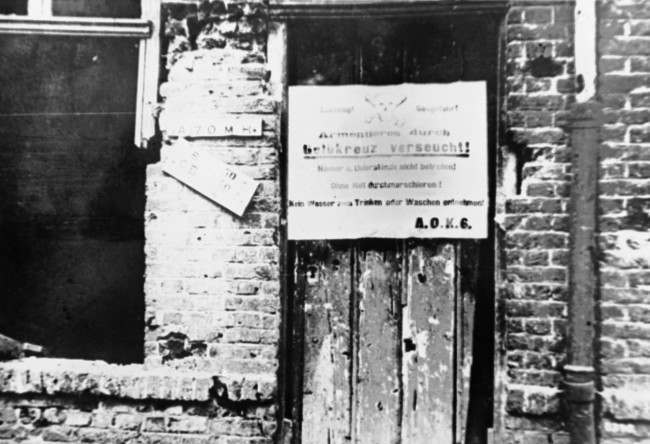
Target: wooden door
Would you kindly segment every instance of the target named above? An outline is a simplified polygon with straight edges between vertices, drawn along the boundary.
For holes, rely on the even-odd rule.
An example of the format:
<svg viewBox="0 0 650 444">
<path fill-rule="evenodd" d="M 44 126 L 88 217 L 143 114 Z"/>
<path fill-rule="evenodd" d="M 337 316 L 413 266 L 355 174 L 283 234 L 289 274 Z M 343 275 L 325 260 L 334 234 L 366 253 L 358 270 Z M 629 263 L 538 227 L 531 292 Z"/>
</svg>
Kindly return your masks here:
<svg viewBox="0 0 650 444">
<path fill-rule="evenodd" d="M 361 239 L 352 241 L 302 241 L 289 244 L 289 259 L 293 266 L 291 290 L 293 348 L 292 353 L 294 414 L 299 426 L 293 441 L 305 444 L 334 444 L 350 442 L 365 444 L 400 443 L 416 444 L 423 443 L 449 444 L 459 442 L 463 433 L 468 389 L 467 378 L 461 377 L 462 370 L 469 373 L 468 346 L 471 304 L 458 295 L 468 287 L 475 297 L 477 272 L 462 274 L 461 256 L 475 258 L 482 243 L 444 239 L 422 240 Z M 460 80 L 494 80 L 496 67 L 496 28 L 485 31 L 486 25 L 479 20 L 465 20 L 467 29 L 459 29 L 447 19 L 422 21 L 348 20 L 294 23 L 290 29 L 289 84 L 395 84 L 405 82 L 446 82 Z M 480 35 L 481 30 L 494 34 L 492 68 L 480 62 L 482 45 L 490 45 L 489 39 Z M 475 63 L 469 63 L 467 57 L 476 57 Z M 478 261 L 471 260 L 475 272 Z"/>
</svg>

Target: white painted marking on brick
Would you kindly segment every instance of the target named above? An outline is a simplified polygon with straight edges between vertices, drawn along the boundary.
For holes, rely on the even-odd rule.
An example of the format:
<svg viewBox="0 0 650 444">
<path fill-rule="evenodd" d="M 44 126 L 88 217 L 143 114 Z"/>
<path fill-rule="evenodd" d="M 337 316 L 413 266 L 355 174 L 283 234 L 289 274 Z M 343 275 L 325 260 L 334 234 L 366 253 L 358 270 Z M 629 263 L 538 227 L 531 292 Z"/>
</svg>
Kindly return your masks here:
<svg viewBox="0 0 650 444">
<path fill-rule="evenodd" d="M 575 29 L 574 33 L 575 45 L 575 61 L 576 75 L 582 76 L 584 83 L 584 89 L 576 95 L 577 102 L 585 102 L 595 96 L 596 90 L 597 66 L 597 52 L 596 47 L 597 39 L 596 28 L 597 24 L 596 5 L 594 0 L 576 0 L 575 9 Z"/>
<path fill-rule="evenodd" d="M 28 16 L 33 17 L 38 17 L 43 18 L 52 16 L 52 0 L 28 0 Z"/>
<path fill-rule="evenodd" d="M 270 79 L 272 95 L 276 100 L 284 102 L 286 99 L 286 64 L 288 39 L 287 36 L 287 25 L 284 23 L 274 22 L 270 25 L 267 46 L 268 67 L 271 73 Z"/>
<path fill-rule="evenodd" d="M 256 115 L 238 114 L 215 116 L 205 113 L 188 113 L 168 110 L 164 110 L 161 114 L 160 119 L 160 128 L 170 136 L 193 137 L 259 137 L 262 133 L 262 117 Z"/>
</svg>

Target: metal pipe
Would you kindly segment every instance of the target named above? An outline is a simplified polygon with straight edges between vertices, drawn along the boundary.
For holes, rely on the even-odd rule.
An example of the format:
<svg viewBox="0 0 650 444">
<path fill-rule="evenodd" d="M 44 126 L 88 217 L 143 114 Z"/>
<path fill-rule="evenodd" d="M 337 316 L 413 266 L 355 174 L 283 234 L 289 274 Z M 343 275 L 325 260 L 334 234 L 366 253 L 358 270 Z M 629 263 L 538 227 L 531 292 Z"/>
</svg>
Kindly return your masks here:
<svg viewBox="0 0 650 444">
<path fill-rule="evenodd" d="M 598 184 L 600 128 L 602 121 L 601 107 L 595 100 L 597 81 L 597 16 L 595 2 L 591 0 L 576 0 L 574 14 L 574 36 L 576 79 L 576 102 L 570 123 L 573 177 L 570 200 L 571 210 L 569 279 L 569 314 L 567 363 L 564 367 L 564 395 L 567 412 L 567 423 L 571 444 L 592 444 L 596 442 L 595 391 L 594 351 L 595 347 L 595 309 L 597 289 L 597 262 L 596 251 Z"/>
<path fill-rule="evenodd" d="M 597 219 L 599 144 L 600 125 L 602 121 L 600 104 L 591 101 L 586 103 L 578 104 L 574 107 L 571 125 L 571 146 L 573 153 L 572 171 L 573 175 L 570 204 L 571 210 L 569 279 L 569 299 L 568 358 L 564 370 L 564 395 L 568 410 L 567 421 L 571 444 L 591 444 L 596 442 L 596 424 L 594 412 L 595 386 L 594 355 L 595 333 L 595 309 L 597 286 L 597 270 L 596 241 Z"/>
</svg>

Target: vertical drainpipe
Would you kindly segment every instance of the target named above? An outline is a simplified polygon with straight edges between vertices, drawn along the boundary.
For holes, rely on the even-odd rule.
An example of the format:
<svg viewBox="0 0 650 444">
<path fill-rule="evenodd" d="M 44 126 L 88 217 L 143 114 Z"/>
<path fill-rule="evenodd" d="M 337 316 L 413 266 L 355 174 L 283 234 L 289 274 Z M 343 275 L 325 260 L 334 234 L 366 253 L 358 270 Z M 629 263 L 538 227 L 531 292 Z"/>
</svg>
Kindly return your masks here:
<svg viewBox="0 0 650 444">
<path fill-rule="evenodd" d="M 596 297 L 598 289 L 597 268 L 597 218 L 600 127 L 602 122 L 600 105 L 595 101 L 597 70 L 597 22 L 595 0 L 575 0 L 575 55 L 577 96 L 569 124 L 571 143 L 573 176 L 570 199 L 571 228 L 570 233 L 568 344 L 567 362 L 564 368 L 564 397 L 567 414 L 566 418 L 571 444 L 596 444 L 595 393 L 595 347 Z"/>
</svg>

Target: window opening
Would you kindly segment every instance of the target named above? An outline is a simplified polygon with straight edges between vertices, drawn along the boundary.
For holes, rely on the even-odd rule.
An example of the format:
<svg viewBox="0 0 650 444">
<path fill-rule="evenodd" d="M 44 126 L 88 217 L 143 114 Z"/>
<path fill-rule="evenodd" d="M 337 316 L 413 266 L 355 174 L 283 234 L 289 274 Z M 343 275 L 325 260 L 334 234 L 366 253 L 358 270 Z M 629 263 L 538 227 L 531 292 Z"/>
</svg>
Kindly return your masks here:
<svg viewBox="0 0 650 444">
<path fill-rule="evenodd" d="M 157 26 L 160 9 L 157 1 L 118 0 L 114 1 L 29 0 L 24 19 L 9 15 L 0 18 L 0 59 L 6 67 L 0 73 L 0 285 L 4 292 L 0 302 L 0 333 L 19 341 L 46 346 L 47 355 L 68 358 L 99 359 L 117 363 L 143 362 L 144 301 L 143 284 L 144 266 L 144 188 L 146 164 L 155 159 L 150 151 L 137 149 L 147 125 L 150 137 L 154 127 L 144 115 L 156 98 L 158 67 L 157 38 L 146 39 Z M 59 12 L 67 17 L 51 17 Z"/>
</svg>

